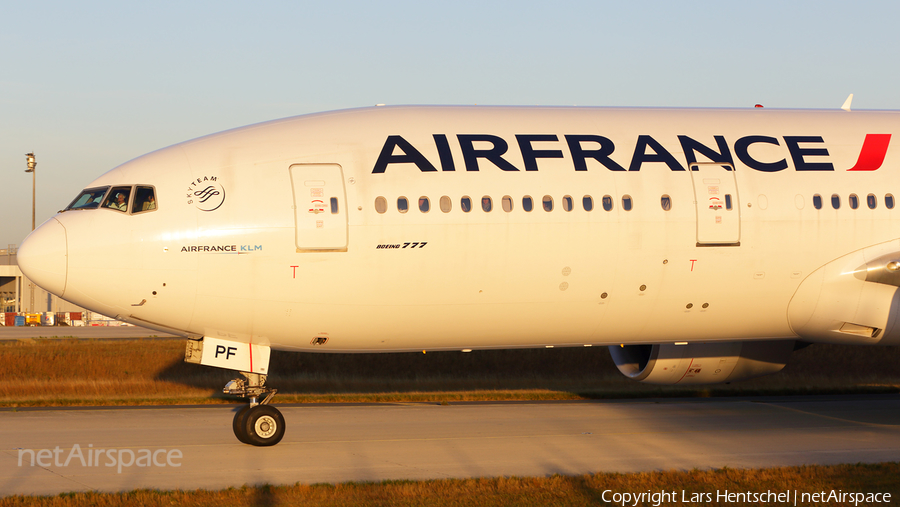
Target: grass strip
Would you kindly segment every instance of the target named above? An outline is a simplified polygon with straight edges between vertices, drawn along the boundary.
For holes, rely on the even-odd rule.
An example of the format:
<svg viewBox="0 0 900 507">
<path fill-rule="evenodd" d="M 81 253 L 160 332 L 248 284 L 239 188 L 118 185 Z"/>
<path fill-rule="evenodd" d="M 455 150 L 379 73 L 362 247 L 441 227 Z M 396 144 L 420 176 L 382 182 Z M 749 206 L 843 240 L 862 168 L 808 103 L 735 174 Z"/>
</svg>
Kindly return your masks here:
<svg viewBox="0 0 900 507">
<path fill-rule="evenodd" d="M 513 477 L 416 481 L 388 481 L 373 483 L 353 483 L 280 486 L 262 485 L 220 490 L 170 491 L 140 490 L 118 493 L 71 493 L 48 497 L 14 496 L 0 499 L 0 507 L 36 506 L 57 507 L 133 505 L 152 506 L 277 506 L 300 505 L 311 507 L 340 506 L 542 506 L 581 506 L 610 505 L 614 493 L 649 494 L 643 499 L 629 501 L 627 505 L 648 506 L 671 505 L 761 505 L 752 497 L 721 497 L 727 492 L 733 494 L 790 492 L 789 503 L 768 502 L 764 505 L 793 505 L 794 495 L 857 493 L 891 495 L 888 503 L 895 503 L 900 493 L 900 463 L 890 463 L 786 467 L 750 470 L 725 468 L 713 470 L 667 471 L 635 473 L 601 473 L 577 476 Z M 797 505 L 847 505 L 853 502 L 812 501 L 813 497 L 800 496 Z M 664 491 L 673 496 L 651 496 Z M 864 499 L 861 505 L 875 504 Z"/>
<path fill-rule="evenodd" d="M 508 350 L 461 352 L 365 354 L 321 354 L 272 351 L 270 384 L 280 390 L 275 403 L 387 402 L 439 402 L 503 400 L 567 400 L 662 397 L 751 396 L 755 395 L 900 393 L 900 347 L 814 345 L 795 352 L 783 372 L 734 384 L 692 387 L 648 385 L 628 380 L 618 372 L 605 347 Z M 236 374 L 231 371 L 183 363 L 184 340 L 30 340 L 0 342 L 0 407 L 57 406 L 218 404 L 233 403 L 235 399 L 221 395 L 221 387 Z"/>
</svg>

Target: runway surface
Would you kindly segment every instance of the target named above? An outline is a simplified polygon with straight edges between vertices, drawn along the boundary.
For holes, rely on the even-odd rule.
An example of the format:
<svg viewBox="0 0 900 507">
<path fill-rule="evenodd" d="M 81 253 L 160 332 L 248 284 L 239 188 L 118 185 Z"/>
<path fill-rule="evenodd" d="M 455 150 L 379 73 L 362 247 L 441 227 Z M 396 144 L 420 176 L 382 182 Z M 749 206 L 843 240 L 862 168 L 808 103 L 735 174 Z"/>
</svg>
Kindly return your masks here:
<svg viewBox="0 0 900 507">
<path fill-rule="evenodd" d="M 275 447 L 257 448 L 238 443 L 231 430 L 232 417 L 237 406 L 2 410 L 0 416 L 0 495 L 41 494 L 91 490 L 114 491 L 142 488 L 175 489 L 218 488 L 264 483 L 277 484 L 498 476 L 539 476 L 610 471 L 626 472 L 646 470 L 770 466 L 892 461 L 900 460 L 900 395 L 792 397 L 729 399 L 503 403 L 425 404 L 280 405 L 288 425 L 285 439 Z M 88 450 L 102 449 L 127 462 L 127 451 L 153 453 L 157 465 L 112 467 L 104 454 L 94 467 L 87 459 Z M 32 466 L 28 451 L 53 450 L 59 445 L 59 466 L 50 459 Z M 76 454 L 67 466 L 63 463 L 78 444 L 87 462 L 82 465 Z"/>
<path fill-rule="evenodd" d="M 0 340 L 10 340 L 39 339 L 43 338 L 50 339 L 70 338 L 85 339 L 125 339 L 154 337 L 155 338 L 178 338 L 174 335 L 135 326 L 109 326 L 87 327 L 59 326 L 13 327 L 2 326 L 0 330 Z"/>
</svg>

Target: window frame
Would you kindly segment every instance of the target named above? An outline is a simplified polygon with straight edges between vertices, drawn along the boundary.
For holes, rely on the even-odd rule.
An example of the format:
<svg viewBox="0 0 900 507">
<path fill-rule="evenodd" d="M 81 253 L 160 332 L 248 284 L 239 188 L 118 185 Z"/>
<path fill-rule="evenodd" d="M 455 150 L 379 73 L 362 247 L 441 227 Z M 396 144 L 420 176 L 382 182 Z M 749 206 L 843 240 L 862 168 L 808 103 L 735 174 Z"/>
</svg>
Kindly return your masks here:
<svg viewBox="0 0 900 507">
<path fill-rule="evenodd" d="M 544 195 L 542 199 L 542 209 L 546 212 L 552 212 L 554 208 L 554 202 L 552 196 L 548 195 Z M 548 202 L 549 204 L 549 209 L 548 206 Z"/>
<path fill-rule="evenodd" d="M 388 205 L 385 197 L 381 196 L 377 196 L 375 200 L 374 205 L 375 211 L 379 214 L 383 214 L 387 212 Z M 379 204 L 382 204 L 382 209 L 379 209 Z"/>
<path fill-rule="evenodd" d="M 611 195 L 606 194 L 602 197 L 601 204 L 602 202 L 602 207 L 606 212 L 610 212 L 614 210 L 614 205 L 615 201 Z"/>
<path fill-rule="evenodd" d="M 471 212 L 473 207 L 471 199 L 472 198 L 467 195 L 465 195 L 460 198 L 460 206 L 461 210 L 465 213 L 469 213 Z M 468 204 L 468 209 L 466 209 L 466 201 Z"/>
<path fill-rule="evenodd" d="M 483 195 L 481 199 L 481 206 L 483 211 L 487 213 L 492 212 L 493 208 L 493 201 L 491 197 L 487 195 Z"/>
<path fill-rule="evenodd" d="M 529 213 L 534 210 L 534 205 L 533 198 L 529 195 L 525 195 L 522 199 L 522 207 L 525 212 Z M 527 205 L 526 203 L 527 200 Z"/>
<path fill-rule="evenodd" d="M 112 186 L 101 186 L 97 187 L 84 188 L 63 211 L 77 210 L 88 210 L 99 209 L 106 198 Z M 102 190 L 102 192 L 96 206 L 88 207 L 89 206 L 73 207 L 73 206 L 82 196 L 89 193 L 92 195 Z"/>
<path fill-rule="evenodd" d="M 110 188 L 100 206 L 100 208 L 127 214 L 131 214 L 132 207 L 131 205 L 134 192 L 134 186 L 120 185 L 115 185 Z M 122 189 L 127 189 L 128 195 L 125 202 L 126 208 L 125 210 L 119 210 L 108 205 L 115 194 L 124 190 Z"/>
<path fill-rule="evenodd" d="M 156 197 L 156 189 L 154 185 L 134 185 L 133 189 L 132 208 L 131 214 L 141 214 L 150 212 L 155 211 L 159 209 L 159 203 Z M 137 202 L 137 196 L 140 188 L 148 188 L 153 192 L 149 195 L 153 195 L 155 206 L 153 209 L 141 210 L 136 210 Z"/>
</svg>

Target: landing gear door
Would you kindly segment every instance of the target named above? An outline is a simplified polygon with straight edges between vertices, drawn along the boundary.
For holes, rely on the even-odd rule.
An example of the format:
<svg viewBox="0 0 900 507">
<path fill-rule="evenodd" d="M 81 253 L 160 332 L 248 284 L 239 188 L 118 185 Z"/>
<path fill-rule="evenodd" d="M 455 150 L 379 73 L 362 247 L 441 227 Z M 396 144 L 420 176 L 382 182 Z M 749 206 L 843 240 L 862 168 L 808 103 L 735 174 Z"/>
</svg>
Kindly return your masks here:
<svg viewBox="0 0 900 507">
<path fill-rule="evenodd" d="M 334 164 L 296 164 L 289 167 L 293 192 L 296 242 L 297 252 L 347 251 L 348 239 L 348 217 L 345 192 L 341 166 Z"/>
<path fill-rule="evenodd" d="M 731 164 L 711 163 L 694 163 L 689 166 L 693 185 L 697 224 L 696 246 L 740 246 L 740 209 L 734 168 Z"/>
</svg>

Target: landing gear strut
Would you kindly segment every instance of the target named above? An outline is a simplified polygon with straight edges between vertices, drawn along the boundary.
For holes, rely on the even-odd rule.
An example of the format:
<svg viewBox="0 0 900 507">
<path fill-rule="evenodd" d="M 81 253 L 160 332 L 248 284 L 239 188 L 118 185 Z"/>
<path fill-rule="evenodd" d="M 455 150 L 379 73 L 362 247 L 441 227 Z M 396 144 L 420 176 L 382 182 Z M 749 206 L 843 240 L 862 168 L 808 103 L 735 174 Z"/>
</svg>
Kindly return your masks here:
<svg viewBox="0 0 900 507">
<path fill-rule="evenodd" d="M 249 404 L 241 409 L 235 416 L 233 422 L 233 430 L 236 437 L 243 443 L 256 446 L 271 446 L 280 442 L 284 435 L 285 429 L 284 417 L 277 409 L 268 404 L 278 391 L 274 389 L 268 389 L 265 384 L 267 376 L 255 373 L 239 372 L 242 377 L 228 382 L 223 390 L 224 393 L 249 398 Z M 261 396 L 263 401 L 258 401 Z"/>
</svg>

